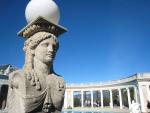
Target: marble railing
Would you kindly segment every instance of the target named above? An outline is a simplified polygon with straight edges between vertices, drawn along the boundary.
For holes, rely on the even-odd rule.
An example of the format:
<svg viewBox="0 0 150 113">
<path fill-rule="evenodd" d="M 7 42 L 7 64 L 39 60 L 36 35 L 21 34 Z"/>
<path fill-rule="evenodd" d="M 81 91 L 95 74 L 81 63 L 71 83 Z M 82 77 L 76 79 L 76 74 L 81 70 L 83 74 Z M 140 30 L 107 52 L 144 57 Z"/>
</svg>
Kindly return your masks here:
<svg viewBox="0 0 150 113">
<path fill-rule="evenodd" d="M 138 73 L 136 74 L 135 74 L 126 78 L 120 79 L 121 80 L 116 80 L 101 82 L 96 82 L 82 83 L 67 83 L 67 88 L 74 87 L 91 87 L 94 86 L 92 87 L 97 86 L 104 86 L 113 85 L 117 85 L 126 83 L 131 82 L 137 80 L 146 80 L 144 79 L 150 80 L 150 73 L 141 73 L 143 74 Z"/>
<path fill-rule="evenodd" d="M 0 79 L 0 85 L 8 85 L 8 80 L 2 79 Z"/>
</svg>

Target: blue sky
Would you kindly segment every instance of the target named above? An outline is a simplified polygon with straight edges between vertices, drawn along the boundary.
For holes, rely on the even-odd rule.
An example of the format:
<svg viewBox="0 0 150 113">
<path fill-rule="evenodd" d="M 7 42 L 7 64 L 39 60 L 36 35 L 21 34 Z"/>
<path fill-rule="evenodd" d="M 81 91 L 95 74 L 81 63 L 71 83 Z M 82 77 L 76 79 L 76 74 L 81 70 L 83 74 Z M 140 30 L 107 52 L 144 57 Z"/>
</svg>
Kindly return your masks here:
<svg viewBox="0 0 150 113">
<path fill-rule="evenodd" d="M 68 29 L 68 32 L 64 34 L 59 37 L 60 47 L 54 63 L 54 68 L 56 72 L 64 77 L 66 81 L 70 83 L 73 82 L 91 82 L 98 81 L 115 80 L 119 79 L 135 74 L 135 73 L 150 72 L 150 9 L 150 0 L 85 0 L 55 0 L 60 8 L 61 13 L 61 17 L 60 24 Z M 27 24 L 25 18 L 25 13 L 24 15 L 25 8 L 29 0 L 0 0 L 0 15 L 1 13 L 0 22 L 0 64 L 11 64 L 21 68 L 24 63 L 24 57 L 23 46 L 24 40 L 17 36 L 17 32 Z"/>
</svg>

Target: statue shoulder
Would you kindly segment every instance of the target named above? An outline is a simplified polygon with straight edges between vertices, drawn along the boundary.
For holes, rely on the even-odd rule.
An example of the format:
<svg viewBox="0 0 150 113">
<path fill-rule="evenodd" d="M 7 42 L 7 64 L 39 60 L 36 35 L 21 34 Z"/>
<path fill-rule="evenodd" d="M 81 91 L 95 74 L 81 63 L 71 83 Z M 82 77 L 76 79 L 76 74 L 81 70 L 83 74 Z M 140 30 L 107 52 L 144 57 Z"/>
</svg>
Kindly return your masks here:
<svg viewBox="0 0 150 113">
<path fill-rule="evenodd" d="M 11 87 L 17 87 L 18 83 L 23 82 L 21 81 L 25 80 L 25 72 L 24 71 L 20 69 L 21 70 L 12 71 L 14 72 L 10 73 L 9 78 L 9 83 Z"/>
<path fill-rule="evenodd" d="M 65 81 L 63 77 L 54 73 L 49 75 L 48 74 L 47 83 L 48 84 L 50 84 L 47 86 L 50 86 L 52 90 L 56 90 L 54 91 L 58 90 L 56 91 L 62 91 L 63 93 L 66 88 L 66 84 Z"/>
<path fill-rule="evenodd" d="M 54 73 L 50 75 L 49 74 L 49 79 L 52 79 L 50 80 L 51 82 L 52 83 L 56 83 L 54 84 L 59 85 L 60 89 L 62 86 L 64 88 L 66 83 L 65 82 L 64 78 L 62 76 L 55 73 Z"/>
<path fill-rule="evenodd" d="M 9 79 L 12 79 L 16 77 L 21 77 L 26 74 L 25 73 L 22 69 L 14 71 L 13 72 L 9 74 Z"/>
<path fill-rule="evenodd" d="M 65 82 L 64 78 L 60 75 L 56 75 L 58 74 L 54 75 L 56 76 L 57 80 L 64 82 Z"/>
</svg>

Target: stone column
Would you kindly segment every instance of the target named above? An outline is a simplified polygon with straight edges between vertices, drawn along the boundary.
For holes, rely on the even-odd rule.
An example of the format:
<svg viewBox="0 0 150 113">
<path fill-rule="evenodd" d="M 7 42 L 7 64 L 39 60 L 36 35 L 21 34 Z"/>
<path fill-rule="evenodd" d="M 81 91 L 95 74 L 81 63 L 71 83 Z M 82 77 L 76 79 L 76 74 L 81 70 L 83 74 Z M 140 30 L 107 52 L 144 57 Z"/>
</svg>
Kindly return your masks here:
<svg viewBox="0 0 150 113">
<path fill-rule="evenodd" d="M 84 107 L 83 102 L 84 102 L 83 99 L 83 90 L 81 90 L 81 107 Z"/>
<path fill-rule="evenodd" d="M 110 108 L 113 108 L 113 101 L 112 90 L 110 88 L 109 92 L 110 90 Z"/>
<path fill-rule="evenodd" d="M 93 107 L 93 90 L 89 91 L 91 92 L 91 107 Z"/>
<path fill-rule="evenodd" d="M 139 90 L 140 102 L 142 112 L 146 112 L 145 104 L 144 100 L 144 96 L 143 92 L 142 87 L 143 86 L 139 85 Z"/>
<path fill-rule="evenodd" d="M 118 90 L 119 92 L 119 97 L 120 109 L 123 109 L 122 100 L 122 95 L 120 87 Z"/>
<path fill-rule="evenodd" d="M 103 108 L 103 90 L 100 90 L 101 96 L 101 108 Z"/>
<path fill-rule="evenodd" d="M 150 102 L 150 92 L 149 85 L 146 85 L 147 93 L 148 99 Z"/>
<path fill-rule="evenodd" d="M 129 87 L 125 89 L 127 90 L 128 101 L 129 109 L 131 105 L 131 100 Z"/>
<path fill-rule="evenodd" d="M 64 102 L 64 108 L 67 108 L 67 91 L 65 91 L 65 95 Z"/>
<path fill-rule="evenodd" d="M 73 96 L 74 91 L 71 91 L 71 107 L 74 108 L 74 94 Z"/>
<path fill-rule="evenodd" d="M 135 102 L 138 102 L 139 104 L 138 98 L 138 94 L 137 87 L 134 87 L 134 90 Z"/>
</svg>

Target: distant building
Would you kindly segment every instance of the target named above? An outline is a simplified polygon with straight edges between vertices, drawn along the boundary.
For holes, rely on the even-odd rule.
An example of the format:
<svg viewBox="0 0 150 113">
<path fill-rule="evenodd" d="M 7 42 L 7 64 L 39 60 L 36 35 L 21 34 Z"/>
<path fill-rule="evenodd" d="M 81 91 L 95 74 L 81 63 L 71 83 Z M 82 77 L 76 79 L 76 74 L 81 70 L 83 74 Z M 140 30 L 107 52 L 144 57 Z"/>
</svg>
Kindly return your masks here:
<svg viewBox="0 0 150 113">
<path fill-rule="evenodd" d="M 118 80 L 105 82 L 87 83 L 75 83 L 67 84 L 66 93 L 65 92 L 64 108 L 73 108 L 80 107 L 85 108 L 83 107 L 100 108 L 109 107 L 111 108 L 120 107 L 120 109 L 123 109 L 130 108 L 133 100 L 137 103 L 139 103 L 141 108 L 141 111 L 147 113 L 150 109 L 150 73 L 143 73 L 141 74 L 136 74 L 132 76 L 122 79 Z"/>
</svg>

